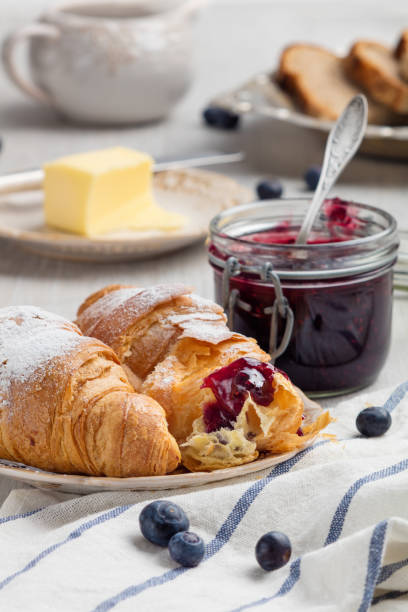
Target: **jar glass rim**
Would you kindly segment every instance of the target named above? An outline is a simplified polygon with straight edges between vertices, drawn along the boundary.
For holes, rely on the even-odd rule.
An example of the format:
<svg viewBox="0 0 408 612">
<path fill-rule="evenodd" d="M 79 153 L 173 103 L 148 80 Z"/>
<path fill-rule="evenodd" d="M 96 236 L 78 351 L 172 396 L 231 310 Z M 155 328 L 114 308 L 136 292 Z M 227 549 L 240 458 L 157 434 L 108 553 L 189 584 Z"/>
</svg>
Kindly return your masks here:
<svg viewBox="0 0 408 612">
<path fill-rule="evenodd" d="M 353 201 L 347 200 L 346 202 L 362 210 L 375 213 L 380 215 L 388 222 L 388 226 L 380 232 L 371 234 L 367 236 L 337 242 L 305 244 L 291 244 L 269 243 L 256 242 L 257 249 L 264 249 L 278 248 L 284 250 L 298 250 L 318 251 L 325 248 L 334 250 L 347 247 L 366 245 L 373 241 L 377 241 L 395 233 L 397 229 L 397 223 L 393 215 L 384 210 L 374 206 Z M 274 204 L 294 202 L 293 203 L 303 203 L 310 202 L 310 198 L 296 197 L 290 197 L 271 200 L 255 200 L 252 202 L 232 207 L 221 212 L 212 219 L 209 227 L 211 235 L 215 235 L 221 238 L 225 237 L 248 246 L 250 245 L 254 246 L 254 242 L 238 236 L 229 235 L 223 230 L 218 229 L 219 222 L 232 214 L 242 212 L 254 210 L 257 205 L 261 205 L 270 204 L 272 213 Z"/>
</svg>

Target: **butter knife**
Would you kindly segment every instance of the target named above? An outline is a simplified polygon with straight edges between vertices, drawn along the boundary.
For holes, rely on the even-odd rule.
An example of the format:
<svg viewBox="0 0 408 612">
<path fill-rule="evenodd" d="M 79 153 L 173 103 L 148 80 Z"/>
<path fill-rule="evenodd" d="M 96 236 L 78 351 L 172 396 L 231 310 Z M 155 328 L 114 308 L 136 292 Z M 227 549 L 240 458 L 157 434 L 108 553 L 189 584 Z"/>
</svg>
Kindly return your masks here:
<svg viewBox="0 0 408 612">
<path fill-rule="evenodd" d="M 237 162 L 244 160 L 246 155 L 242 152 L 236 152 L 232 153 L 218 153 L 176 160 L 157 161 L 152 168 L 154 173 L 177 169 L 207 166 Z M 38 168 L 15 172 L 0 175 L 0 195 L 33 190 L 41 189 L 44 178 L 44 171 Z"/>
</svg>

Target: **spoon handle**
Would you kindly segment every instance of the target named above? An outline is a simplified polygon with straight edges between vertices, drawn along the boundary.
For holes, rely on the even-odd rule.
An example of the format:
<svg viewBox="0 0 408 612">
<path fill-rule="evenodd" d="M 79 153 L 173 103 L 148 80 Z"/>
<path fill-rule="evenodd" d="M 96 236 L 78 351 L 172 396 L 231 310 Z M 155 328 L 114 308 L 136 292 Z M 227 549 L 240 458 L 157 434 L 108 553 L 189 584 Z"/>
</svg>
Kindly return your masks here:
<svg viewBox="0 0 408 612">
<path fill-rule="evenodd" d="M 307 240 L 315 219 L 325 198 L 347 164 L 356 152 L 363 138 L 367 123 L 367 114 L 368 110 L 366 97 L 358 93 L 349 103 L 331 130 L 327 142 L 320 179 L 296 240 L 296 244 L 306 244 Z"/>
</svg>

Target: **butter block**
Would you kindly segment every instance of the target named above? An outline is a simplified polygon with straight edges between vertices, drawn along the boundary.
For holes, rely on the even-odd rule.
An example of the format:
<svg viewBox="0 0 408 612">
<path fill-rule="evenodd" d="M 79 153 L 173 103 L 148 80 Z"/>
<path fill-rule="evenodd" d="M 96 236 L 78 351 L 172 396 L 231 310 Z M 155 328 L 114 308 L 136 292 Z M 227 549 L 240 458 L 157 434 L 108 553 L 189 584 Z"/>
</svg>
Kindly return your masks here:
<svg viewBox="0 0 408 612">
<path fill-rule="evenodd" d="M 46 224 L 65 231 L 90 237 L 109 232 L 128 229 L 141 231 L 155 229 L 171 231 L 180 227 L 187 221 L 182 215 L 166 211 L 155 202 L 152 191 L 152 159 L 148 154 L 125 148 L 118 147 L 109 149 L 67 156 L 46 164 L 44 168 L 44 208 Z"/>
</svg>

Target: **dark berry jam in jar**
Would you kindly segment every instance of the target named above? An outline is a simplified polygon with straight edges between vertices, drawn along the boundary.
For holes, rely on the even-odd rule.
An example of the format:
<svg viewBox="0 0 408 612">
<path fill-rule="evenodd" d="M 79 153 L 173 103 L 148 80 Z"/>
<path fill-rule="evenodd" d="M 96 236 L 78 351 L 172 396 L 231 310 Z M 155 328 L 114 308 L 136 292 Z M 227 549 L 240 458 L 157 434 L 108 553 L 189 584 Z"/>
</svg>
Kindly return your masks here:
<svg viewBox="0 0 408 612">
<path fill-rule="evenodd" d="M 350 392 L 371 384 L 376 378 L 386 359 L 390 342 L 392 310 L 392 277 L 399 244 L 395 219 L 386 211 L 367 205 L 335 199 L 327 200 L 306 245 L 294 244 L 309 202 L 306 198 L 255 202 L 230 209 L 213 218 L 210 228 L 209 260 L 214 270 L 216 299 L 227 311 L 230 328 L 256 338 L 263 349 L 269 352 L 277 367 L 288 373 L 292 381 L 310 395 L 322 397 Z"/>
</svg>

